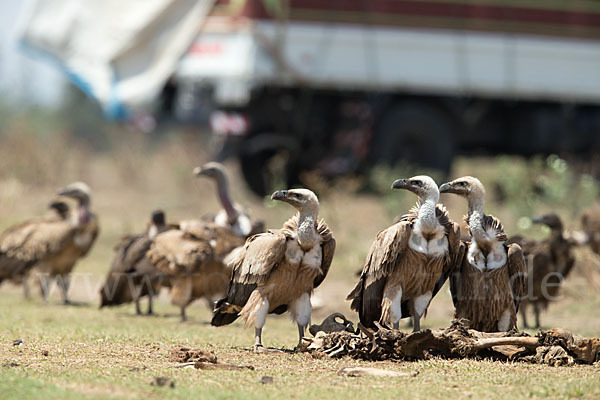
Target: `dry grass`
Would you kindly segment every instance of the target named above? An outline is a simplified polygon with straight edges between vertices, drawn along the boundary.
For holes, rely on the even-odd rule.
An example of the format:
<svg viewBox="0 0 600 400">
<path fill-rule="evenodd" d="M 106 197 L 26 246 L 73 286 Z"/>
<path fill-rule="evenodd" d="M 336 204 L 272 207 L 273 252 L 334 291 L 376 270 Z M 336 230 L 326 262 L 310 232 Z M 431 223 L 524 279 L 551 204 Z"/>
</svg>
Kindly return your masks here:
<svg viewBox="0 0 600 400">
<path fill-rule="evenodd" d="M 202 302 L 189 310 L 192 322 L 179 324 L 176 309 L 169 305 L 165 293 L 157 306 L 159 317 L 133 317 L 133 305 L 98 311 L 97 287 L 108 267 L 114 244 L 121 235 L 142 229 L 150 210 L 163 207 L 171 220 L 198 216 L 218 209 L 211 182 L 194 179 L 190 170 L 207 159 L 207 145 L 193 131 L 163 138 L 159 147 L 133 132 L 122 138 L 116 130 L 108 135 L 118 145 L 110 152 L 97 153 L 59 132 L 59 139 L 48 140 L 29 133 L 0 136 L 0 230 L 33 215 L 42 214 L 57 187 L 74 180 L 88 181 L 94 192 L 93 207 L 100 217 L 102 233 L 90 256 L 77 265 L 80 275 L 72 286 L 72 298 L 85 303 L 79 307 L 61 307 L 56 292 L 50 305 L 42 305 L 38 297 L 29 302 L 22 299 L 20 289 L 5 284 L 0 290 L 0 398 L 181 398 L 185 397 L 216 398 L 346 398 L 351 397 L 384 398 L 600 398 L 599 365 L 565 368 L 471 360 L 458 361 L 434 360 L 406 363 L 378 363 L 377 367 L 405 371 L 419 371 L 417 378 L 351 378 L 336 375 L 342 366 L 365 364 L 350 360 L 313 359 L 304 354 L 254 354 L 248 351 L 252 343 L 252 331 L 243 329 L 239 323 L 218 329 L 208 326 L 209 313 Z M 343 299 L 355 282 L 354 273 L 360 266 L 377 231 L 389 225 L 394 215 L 403 213 L 415 199 L 408 194 L 393 193 L 384 200 L 373 194 L 357 194 L 337 185 L 326 190 L 321 211 L 336 235 L 338 247 L 330 275 L 315 296 L 324 306 L 314 312 L 314 321 L 338 310 L 356 320 Z M 600 301 L 597 287 L 600 268 L 596 256 L 582 248 L 574 277 L 565 283 L 565 299 L 553 305 L 543 317 L 546 326 L 561 326 L 586 336 L 600 336 L 600 321 L 596 316 Z M 256 366 L 256 371 L 205 371 L 174 369 L 168 359 L 169 351 L 179 344 L 214 351 L 221 361 Z M 288 207 L 254 197 L 243 187 L 235 164 L 228 164 L 235 177 L 232 186 L 236 200 L 250 208 L 253 215 L 266 221 L 268 227 L 278 227 L 292 213 Z M 290 348 L 296 343 L 296 330 L 286 317 L 269 317 L 264 335 L 265 345 Z M 437 328 L 447 326 L 453 312 L 447 290 L 435 298 L 423 326 Z M 499 173 L 496 162 L 485 160 L 459 161 L 454 175 L 473 174 L 488 178 Z M 495 200 L 491 192 L 490 208 L 502 218 L 509 233 L 516 233 L 520 215 Z M 443 197 L 454 219 L 460 220 L 467 205 L 457 197 Z M 150 386 L 154 376 L 166 376 L 175 381 L 175 388 Z M 261 375 L 274 376 L 274 385 L 264 385 L 258 382 Z M 23 346 L 12 346 L 13 339 L 23 339 Z M 577 221 L 569 220 L 566 225 L 575 229 Z M 544 235 L 540 230 L 529 233 Z"/>
</svg>

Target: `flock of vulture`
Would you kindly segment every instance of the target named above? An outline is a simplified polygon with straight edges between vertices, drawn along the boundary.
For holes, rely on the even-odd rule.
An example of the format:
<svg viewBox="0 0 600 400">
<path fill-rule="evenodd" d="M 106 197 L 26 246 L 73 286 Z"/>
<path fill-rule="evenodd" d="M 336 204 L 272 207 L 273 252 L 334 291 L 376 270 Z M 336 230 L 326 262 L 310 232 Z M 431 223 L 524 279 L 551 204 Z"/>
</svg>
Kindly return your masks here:
<svg viewBox="0 0 600 400">
<path fill-rule="evenodd" d="M 393 181 L 392 188 L 412 191 L 418 198 L 417 205 L 390 227 L 379 232 L 369 251 L 357 284 L 347 297 L 365 327 L 377 329 L 380 325 L 398 329 L 400 319 L 412 317 L 414 331 L 420 330 L 420 321 L 432 300 L 448 279 L 456 318 L 469 320 L 471 328 L 485 332 L 506 331 L 516 328 L 519 306 L 526 327 L 525 306 L 533 305 L 537 327 L 540 313 L 557 294 L 562 282 L 574 265 L 572 247 L 579 244 L 565 236 L 560 218 L 552 214 L 533 220 L 549 227 L 552 233 L 547 240 L 535 241 L 520 237 L 508 238 L 499 219 L 484 213 L 485 188 L 477 178 L 466 176 L 438 186 L 428 175 Z M 300 346 L 311 315 L 311 294 L 326 278 L 334 256 L 336 243 L 332 232 L 323 219 L 319 220 L 319 200 L 312 191 L 305 189 L 277 190 L 270 198 L 289 204 L 296 212 L 281 228 L 265 230 L 263 223 L 251 220 L 246 211 L 230 199 L 226 170 L 221 164 L 211 162 L 194 170 L 195 175 L 214 179 L 222 209 L 216 216 L 168 224 L 162 211 L 153 212 L 145 232 L 124 237 L 116 247 L 110 270 L 101 291 L 101 307 L 134 302 L 140 315 L 140 297 L 148 297 L 148 313 L 152 314 L 152 299 L 164 286 L 169 288 L 172 303 L 180 307 L 182 321 L 186 318 L 185 309 L 194 300 L 204 298 L 213 306 L 212 326 L 228 325 L 240 317 L 247 327 L 255 327 L 255 350 L 262 349 L 261 333 L 268 314 L 288 312 L 298 328 Z M 0 235 L 0 279 L 23 284 L 26 297 L 30 296 L 28 281 L 34 278 L 39 284 L 42 295 L 47 300 L 49 285 L 55 280 L 61 290 L 64 301 L 68 305 L 69 276 L 78 260 L 89 252 L 98 234 L 98 219 L 90 209 L 90 188 L 79 181 L 62 189 L 57 194 L 77 202 L 73 211 L 65 201 L 52 201 L 48 215 L 13 226 Z M 440 202 L 440 193 L 451 193 L 467 199 L 466 234 L 450 217 Z M 586 242 L 600 252 L 600 218 L 589 212 L 582 218 Z"/>
</svg>

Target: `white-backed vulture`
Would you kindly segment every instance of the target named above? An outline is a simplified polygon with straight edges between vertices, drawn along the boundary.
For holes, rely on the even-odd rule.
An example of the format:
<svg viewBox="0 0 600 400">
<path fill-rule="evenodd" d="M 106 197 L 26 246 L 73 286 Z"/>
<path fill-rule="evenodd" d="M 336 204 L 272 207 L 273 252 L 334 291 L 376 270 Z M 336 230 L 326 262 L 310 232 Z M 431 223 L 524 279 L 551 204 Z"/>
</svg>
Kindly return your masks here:
<svg viewBox="0 0 600 400">
<path fill-rule="evenodd" d="M 453 300 L 456 310 L 455 317 L 469 319 L 472 329 L 485 332 L 506 331 L 516 328 L 519 303 L 526 294 L 527 269 L 522 250 L 518 244 L 507 245 L 507 237 L 499 220 L 492 216 L 484 214 L 485 188 L 478 179 L 468 176 L 440 185 L 440 192 L 457 194 L 466 198 L 468 202 L 468 210 L 467 221 L 471 238 L 471 242 L 465 242 L 465 255 L 450 278 L 450 286 Z"/>
<path fill-rule="evenodd" d="M 159 234 L 154 238 L 147 254 L 150 261 L 161 271 L 167 275 L 171 289 L 171 300 L 172 304 L 179 306 L 182 321 L 186 320 L 185 308 L 193 301 L 200 298 L 204 298 L 211 302 L 225 293 L 231 276 L 231 269 L 226 266 L 224 262 L 225 257 L 235 248 L 243 245 L 245 238 L 237 235 L 230 228 L 219 226 L 213 223 L 206 223 L 186 230 L 176 229 L 168 230 Z"/>
<path fill-rule="evenodd" d="M 48 214 L 40 218 L 35 218 L 9 228 L 0 236 L 0 283 L 4 280 L 9 280 L 16 284 L 23 284 L 25 297 L 30 298 L 28 282 L 28 274 L 39 258 L 20 250 L 29 246 L 27 241 L 32 240 L 36 237 L 33 232 L 47 229 L 46 224 L 50 224 L 63 221 L 68 218 L 69 206 L 64 201 L 55 200 L 48 204 L 49 211 Z"/>
<path fill-rule="evenodd" d="M 460 254 L 460 230 L 458 224 L 450 222 L 446 209 L 438 203 L 440 194 L 436 183 L 429 176 L 416 176 L 409 179 L 399 179 L 393 183 L 392 188 L 408 190 L 416 194 L 419 199 L 417 206 L 392 226 L 379 232 L 368 253 L 359 281 L 347 299 L 352 301 L 351 308 L 359 313 L 360 321 L 364 326 L 373 327 L 376 322 L 398 329 L 400 319 L 413 315 L 413 331 L 420 331 L 420 318 L 426 311 L 432 298 L 440 289 L 448 277 Z"/>
<path fill-rule="evenodd" d="M 119 305 L 135 301 L 136 307 L 136 314 L 141 315 L 140 297 L 148 296 L 148 315 L 153 314 L 152 305 L 153 297 L 159 293 L 161 287 L 167 279 L 165 274 L 159 271 L 146 256 L 153 239 L 159 234 L 170 228 L 166 223 L 164 211 L 157 210 L 152 212 L 151 219 L 145 232 L 137 235 L 130 235 L 123 237 L 117 246 L 106 281 L 100 291 L 101 299 L 100 307 Z"/>
<path fill-rule="evenodd" d="M 64 303 L 69 304 L 68 292 L 70 280 L 70 274 L 78 260 L 88 254 L 96 239 L 99 231 L 98 221 L 95 214 L 90 211 L 91 192 L 88 186 L 82 182 L 77 182 L 60 189 L 57 195 L 73 199 L 77 202 L 77 207 L 66 220 L 53 223 L 51 231 L 42 232 L 40 229 L 35 232 L 36 240 L 31 240 L 29 248 L 32 255 L 37 254 L 35 272 L 40 284 L 41 293 L 46 302 L 49 292 L 49 284 L 56 279 L 62 293 Z"/>
<path fill-rule="evenodd" d="M 214 217 L 207 217 L 200 220 L 188 220 L 179 222 L 182 230 L 196 229 L 208 221 L 214 222 L 217 225 L 230 228 L 239 236 L 247 238 L 253 234 L 259 233 L 264 231 L 264 223 L 261 221 L 252 221 L 244 208 L 238 204 L 234 204 L 229 193 L 229 187 L 226 168 L 218 162 L 210 162 L 194 169 L 194 174 L 198 177 L 206 177 L 215 181 L 217 196 L 222 208 Z"/>
<path fill-rule="evenodd" d="M 540 328 L 540 312 L 548 307 L 549 302 L 557 298 L 563 281 L 567 277 L 575 263 L 575 258 L 571 250 L 576 244 L 565 236 L 561 219 L 555 214 L 548 214 L 532 219 L 534 223 L 546 225 L 551 229 L 550 238 L 540 241 L 526 240 L 521 237 L 516 237 L 509 239 L 509 243 L 517 243 L 522 247 L 528 267 L 528 296 L 520 303 L 520 313 L 524 328 L 528 327 L 526 312 L 528 307 L 532 306 L 535 314 L 536 328 Z"/>
<path fill-rule="evenodd" d="M 226 297 L 217 302 L 211 323 L 214 327 L 229 324 L 241 316 L 246 327 L 255 326 L 255 351 L 262 348 L 262 329 L 270 312 L 280 314 L 288 310 L 291 317 L 298 327 L 300 347 L 304 334 L 304 330 L 310 321 L 311 309 L 310 297 L 313 291 L 325 279 L 330 267 L 335 249 L 335 241 L 331 232 L 323 220 L 318 221 L 319 203 L 317 196 L 311 191 L 306 189 L 279 190 L 272 195 L 271 199 L 286 202 L 299 212 L 286 222 L 281 229 L 255 235 L 249 238 L 241 249 L 237 250 L 231 257 L 233 272 Z"/>
</svg>

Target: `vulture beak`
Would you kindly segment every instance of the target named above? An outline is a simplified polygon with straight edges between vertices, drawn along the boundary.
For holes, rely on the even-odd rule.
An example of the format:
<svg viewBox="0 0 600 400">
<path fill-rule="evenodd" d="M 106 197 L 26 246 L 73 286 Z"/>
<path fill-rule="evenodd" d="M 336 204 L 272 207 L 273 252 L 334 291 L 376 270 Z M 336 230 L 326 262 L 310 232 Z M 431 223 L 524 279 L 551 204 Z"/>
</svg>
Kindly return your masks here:
<svg viewBox="0 0 600 400">
<path fill-rule="evenodd" d="M 408 180 L 406 179 L 399 179 L 394 181 L 391 188 L 394 189 L 410 189 L 410 185 Z"/>
<path fill-rule="evenodd" d="M 274 192 L 271 197 L 272 200 L 278 200 L 283 201 L 287 198 L 288 192 L 287 190 L 280 190 L 275 192 Z"/>
<path fill-rule="evenodd" d="M 468 189 L 464 187 L 456 187 L 453 182 L 449 182 L 442 184 L 439 188 L 439 192 L 442 193 L 449 193 L 453 194 L 464 195 L 468 194 Z"/>
<path fill-rule="evenodd" d="M 450 182 L 442 184 L 439 188 L 440 193 L 452 193 L 452 187 Z"/>
<path fill-rule="evenodd" d="M 77 195 L 78 193 L 78 191 L 68 186 L 67 187 L 61 188 L 57 193 L 58 196 L 71 197 L 73 197 Z"/>
<path fill-rule="evenodd" d="M 532 223 L 539 224 L 544 224 L 545 222 L 545 220 L 543 216 L 540 216 L 532 218 Z"/>
<path fill-rule="evenodd" d="M 195 167 L 193 171 L 194 175 L 197 177 L 204 175 L 205 175 L 205 169 L 204 169 L 201 167 Z"/>
</svg>

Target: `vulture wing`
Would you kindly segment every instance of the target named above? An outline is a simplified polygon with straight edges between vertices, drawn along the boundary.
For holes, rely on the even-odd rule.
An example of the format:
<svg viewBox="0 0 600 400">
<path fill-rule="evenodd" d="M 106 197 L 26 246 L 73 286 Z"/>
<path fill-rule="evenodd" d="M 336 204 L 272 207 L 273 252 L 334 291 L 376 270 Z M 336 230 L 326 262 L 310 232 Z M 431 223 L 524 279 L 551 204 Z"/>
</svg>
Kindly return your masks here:
<svg viewBox="0 0 600 400">
<path fill-rule="evenodd" d="M 99 226 L 96 220 L 93 222 L 93 226 L 90 230 L 89 226 L 86 230 L 88 230 L 91 234 L 91 239 L 86 247 L 81 249 L 81 257 L 85 257 L 93 246 L 99 234 Z"/>
<path fill-rule="evenodd" d="M 213 256 L 213 250 L 209 242 L 197 238 L 180 230 L 170 230 L 157 235 L 153 240 L 147 255 L 151 262 L 161 271 L 171 275 L 186 274 L 192 273 L 200 271 L 207 261 L 210 261 Z"/>
<path fill-rule="evenodd" d="M 359 281 L 351 293 L 347 296 L 347 300 L 352 300 L 351 308 L 359 313 L 361 323 L 368 327 L 372 327 L 374 322 L 379 320 L 381 316 L 381 305 L 385 284 L 398 259 L 407 248 L 410 235 L 410 221 L 402 219 L 402 221 L 384 230 L 380 231 L 370 249 Z M 409 314 L 408 307 L 403 303 L 402 315 Z"/>
<path fill-rule="evenodd" d="M 136 263 L 144 257 L 149 249 L 152 242 L 144 233 L 139 235 L 129 235 L 122 238 L 120 243 L 115 247 L 115 256 L 111 265 L 111 273 L 127 273 L 134 272 L 134 267 Z"/>
<path fill-rule="evenodd" d="M 313 287 L 316 288 L 323 282 L 327 275 L 331 265 L 333 258 L 336 246 L 336 242 L 330 230 L 323 219 L 319 223 L 317 229 L 321 237 L 322 256 L 322 260 L 321 269 L 322 273 L 315 278 L 314 285 Z"/>
<path fill-rule="evenodd" d="M 445 228 L 447 240 L 448 240 L 448 256 L 444 263 L 441 277 L 434 287 L 432 294 L 432 299 L 437 294 L 457 266 L 462 262 L 462 258 L 464 254 L 464 248 L 461 248 L 460 233 L 460 227 L 458 224 L 451 221 L 445 207 L 438 204 L 436 207 L 436 215 L 440 224 Z"/>
<path fill-rule="evenodd" d="M 222 260 L 233 250 L 238 247 L 244 245 L 245 239 L 235 234 L 235 232 L 230 228 L 217 225 L 213 223 L 208 223 L 201 226 L 193 227 L 188 229 L 187 233 L 190 238 L 206 241 L 213 247 L 214 255 L 218 258 Z"/>
<path fill-rule="evenodd" d="M 26 261 L 39 261 L 52 254 L 57 252 L 72 238 L 76 231 L 72 225 L 64 221 L 39 221 L 34 223 L 28 223 L 22 224 L 6 232 L 0 239 L 0 252 L 4 255 Z"/>
<path fill-rule="evenodd" d="M 270 230 L 270 231 L 250 237 L 246 242 L 244 246 L 236 250 L 231 256 L 230 265 L 233 269 L 232 277 L 229 286 L 227 296 L 217 302 L 211 324 L 217 326 L 228 324 L 234 321 L 239 316 L 239 312 L 246 303 L 256 287 L 266 282 L 272 270 L 278 266 L 285 258 L 287 235 L 281 230 Z"/>
<path fill-rule="evenodd" d="M 463 275 L 462 271 L 465 260 L 464 256 L 471 242 L 460 241 L 457 256 L 455 267 L 454 267 L 449 276 L 449 282 L 451 295 L 454 307 L 458 307 L 458 301 L 461 295 L 462 285 L 462 279 Z"/>
<path fill-rule="evenodd" d="M 520 301 L 523 299 L 527 292 L 527 267 L 521 247 L 518 244 L 514 243 L 507 246 L 508 248 L 508 258 L 507 263 L 511 285 L 515 306 L 515 311 L 518 311 Z"/>
</svg>

